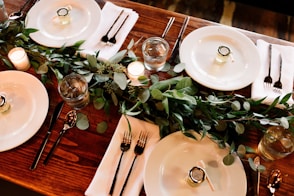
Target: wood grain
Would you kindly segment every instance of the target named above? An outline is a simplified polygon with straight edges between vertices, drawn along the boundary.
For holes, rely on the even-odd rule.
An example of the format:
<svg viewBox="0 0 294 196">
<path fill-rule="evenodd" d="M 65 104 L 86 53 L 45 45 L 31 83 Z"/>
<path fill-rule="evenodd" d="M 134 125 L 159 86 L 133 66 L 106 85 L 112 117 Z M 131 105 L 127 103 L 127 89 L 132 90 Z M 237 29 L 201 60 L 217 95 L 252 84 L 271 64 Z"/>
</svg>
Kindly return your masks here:
<svg viewBox="0 0 294 196">
<path fill-rule="evenodd" d="M 107 148 L 120 117 L 117 107 L 111 107 L 111 112 L 110 116 L 106 115 L 103 111 L 96 111 L 91 104 L 81 111 L 90 117 L 90 129 L 83 131 L 74 128 L 66 133 L 54 155 L 47 166 L 41 164 L 56 138 L 62 126 L 65 114 L 71 109 L 66 105 L 57 122 L 44 153 L 36 170 L 30 172 L 29 168 L 47 130 L 50 116 L 53 112 L 53 108 L 60 100 L 57 90 L 57 84 L 56 80 L 52 85 L 45 85 L 48 91 L 50 102 L 50 106 L 48 115 L 43 125 L 34 137 L 18 147 L 8 151 L 0 153 L 0 178 L 4 179 L 45 195 L 83 195 L 92 179 L 99 164 Z M 175 16 L 176 20 L 166 38 L 172 47 L 180 29 L 185 16 L 186 15 L 125 0 L 111 0 L 116 4 L 122 6 L 131 8 L 138 12 L 140 16 L 138 21 L 130 33 L 125 42 L 123 48 L 125 48 L 131 39 L 137 40 L 141 37 L 146 38 L 152 36 L 161 36 L 169 17 Z M 293 154 L 286 158 L 273 162 L 261 162 L 270 169 L 261 175 L 261 195 L 268 195 L 269 193 L 265 186 L 268 173 L 273 168 L 279 168 L 284 175 L 284 181 L 277 195 L 290 196 L 294 187 L 294 171 L 292 168 L 294 165 L 294 156 Z M 242 30 L 239 30 L 255 41 L 258 39 L 263 39 L 270 42 L 293 46 L 293 43 L 267 36 Z M 198 18 L 192 17 L 186 30 L 185 35 L 198 28 L 209 25 L 219 25 L 219 24 Z M 247 145 L 256 148 L 258 142 L 261 136 L 260 132 L 253 130 L 246 135 Z M 20 5 L 24 4 L 24 0 L 6 1 L 7 11 L 18 10 Z M 97 123 L 102 121 L 107 121 L 109 126 L 105 134 L 99 134 L 95 131 Z M 252 195 L 252 187 L 249 168 L 248 173 L 248 195 Z M 250 86 L 249 86 L 237 92 L 250 97 Z M 165 74 L 161 73 L 159 78 L 163 79 L 167 77 Z M 0 65 L 0 71 L 5 70 L 4 66 Z M 30 68 L 29 72 L 34 75 L 34 71 Z M 140 49 L 136 52 L 140 56 Z M 141 195 L 145 195 L 143 188 Z M 248 169 L 245 162 L 244 165 Z"/>
</svg>

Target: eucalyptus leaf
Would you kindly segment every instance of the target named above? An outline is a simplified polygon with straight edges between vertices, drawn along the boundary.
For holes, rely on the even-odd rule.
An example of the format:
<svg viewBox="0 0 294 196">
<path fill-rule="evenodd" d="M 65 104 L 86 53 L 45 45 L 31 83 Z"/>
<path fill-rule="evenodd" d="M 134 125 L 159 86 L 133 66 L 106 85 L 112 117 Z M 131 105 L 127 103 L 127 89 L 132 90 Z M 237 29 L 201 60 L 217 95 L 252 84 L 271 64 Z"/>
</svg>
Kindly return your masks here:
<svg viewBox="0 0 294 196">
<path fill-rule="evenodd" d="M 89 128 L 89 121 L 87 115 L 86 115 L 82 113 L 78 113 L 77 116 L 77 118 L 76 127 L 81 130 L 85 130 Z"/>
<path fill-rule="evenodd" d="M 87 55 L 86 57 L 88 62 L 91 67 L 97 67 L 97 59 L 95 55 Z"/>
<path fill-rule="evenodd" d="M 105 100 L 103 97 L 98 97 L 100 98 L 95 98 L 97 99 L 93 100 L 93 102 L 95 109 L 99 110 L 103 108 L 105 104 L 106 101 Z"/>
<path fill-rule="evenodd" d="M 111 96 L 112 100 L 115 106 L 119 105 L 118 104 L 118 100 L 116 95 L 113 91 L 111 94 Z"/>
<path fill-rule="evenodd" d="M 228 166 L 233 164 L 235 160 L 235 157 L 230 153 L 223 158 L 223 163 Z"/>
<path fill-rule="evenodd" d="M 114 81 L 120 88 L 120 89 L 124 90 L 127 86 L 128 83 L 126 75 L 124 73 L 120 73 L 114 72 Z"/>
<path fill-rule="evenodd" d="M 138 96 L 138 99 L 141 101 L 139 102 L 146 103 L 147 102 L 150 96 L 150 91 L 148 89 L 144 89 L 142 90 L 141 90 Z"/>
<path fill-rule="evenodd" d="M 151 91 L 151 95 L 153 99 L 158 100 L 163 100 L 164 98 L 164 97 L 161 91 L 160 90 L 155 88 L 156 89 L 152 89 Z"/>
<path fill-rule="evenodd" d="M 96 129 L 96 131 L 100 134 L 101 134 L 105 133 L 108 127 L 108 126 L 107 122 L 103 121 L 99 123 L 98 122 Z"/>
<path fill-rule="evenodd" d="M 127 53 L 127 50 L 122 50 L 120 51 L 113 56 L 109 59 L 109 62 L 114 63 L 118 63 L 124 58 Z"/>
<path fill-rule="evenodd" d="M 175 66 L 173 70 L 175 73 L 179 73 L 183 71 L 184 71 L 185 67 L 185 63 L 180 63 L 176 65 Z"/>
</svg>

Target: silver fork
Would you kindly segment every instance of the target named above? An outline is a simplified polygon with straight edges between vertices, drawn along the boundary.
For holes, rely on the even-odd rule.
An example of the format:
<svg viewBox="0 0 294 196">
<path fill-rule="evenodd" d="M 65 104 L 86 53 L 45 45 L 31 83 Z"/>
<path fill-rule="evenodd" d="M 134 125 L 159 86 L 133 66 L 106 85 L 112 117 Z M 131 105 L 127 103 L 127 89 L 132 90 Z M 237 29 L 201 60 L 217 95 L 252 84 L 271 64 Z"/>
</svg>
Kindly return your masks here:
<svg viewBox="0 0 294 196">
<path fill-rule="evenodd" d="M 134 150 L 135 156 L 132 163 L 131 167 L 128 173 L 125 181 L 123 185 L 122 189 L 120 193 L 120 196 L 122 196 L 122 195 L 127 184 L 127 182 L 130 176 L 132 169 L 137 157 L 142 154 L 143 154 L 145 146 L 147 142 L 148 134 L 146 131 L 141 131 L 139 137 L 139 138 L 136 145 Z"/>
<path fill-rule="evenodd" d="M 113 193 L 116 181 L 118 172 L 120 167 L 121 162 L 124 152 L 128 151 L 129 150 L 131 145 L 132 137 L 131 131 L 125 131 L 124 134 L 120 147 L 120 148 L 122 152 L 117 167 L 113 180 L 109 193 L 109 195 L 112 195 Z"/>
<path fill-rule="evenodd" d="M 273 81 L 272 82 L 272 78 L 270 74 L 271 74 L 271 56 L 272 50 L 272 46 L 270 43 L 269 48 L 269 56 L 268 54 L 269 62 L 268 74 L 264 79 L 265 88 L 266 87 L 270 87 Z"/>
<path fill-rule="evenodd" d="M 279 76 L 278 80 L 274 83 L 273 88 L 274 86 L 274 91 L 277 93 L 281 93 L 282 87 L 281 77 L 282 67 L 282 59 L 280 54 L 279 56 L 280 63 L 279 72 Z"/>
</svg>

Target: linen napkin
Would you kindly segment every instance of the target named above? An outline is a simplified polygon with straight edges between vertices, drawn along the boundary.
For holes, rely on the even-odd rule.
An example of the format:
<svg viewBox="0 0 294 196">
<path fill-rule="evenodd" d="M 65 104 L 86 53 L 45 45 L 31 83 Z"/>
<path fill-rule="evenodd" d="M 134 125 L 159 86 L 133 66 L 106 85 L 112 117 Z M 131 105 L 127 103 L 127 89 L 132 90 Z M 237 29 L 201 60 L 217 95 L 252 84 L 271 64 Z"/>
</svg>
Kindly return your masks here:
<svg viewBox="0 0 294 196">
<path fill-rule="evenodd" d="M 260 56 L 261 64 L 261 68 L 258 76 L 256 80 L 252 84 L 251 93 L 251 97 L 256 100 L 266 97 L 263 103 L 269 105 L 279 96 L 281 98 L 288 93 L 291 93 L 293 90 L 294 65 L 294 47 L 275 44 L 271 44 L 272 46 L 271 71 L 271 75 L 273 82 L 271 88 L 265 88 L 264 83 L 264 78 L 268 75 L 269 63 L 269 43 L 263 40 L 257 40 L 257 48 Z M 283 86 L 281 93 L 278 93 L 273 90 L 273 84 L 278 80 L 280 71 L 280 64 L 279 55 L 281 55 L 282 60 L 281 81 Z M 293 100 L 291 96 L 287 104 L 293 104 Z"/>
<path fill-rule="evenodd" d="M 107 60 L 118 52 L 127 36 L 135 24 L 139 16 L 136 12 L 131 9 L 118 6 L 110 2 L 106 2 L 101 12 L 101 19 L 99 25 L 97 29 L 90 38 L 85 41 L 81 48 L 82 49 L 81 54 L 85 56 L 87 54 L 95 54 L 95 52 L 100 51 L 98 58 Z M 119 31 L 116 37 L 117 43 L 111 46 L 104 43 L 99 40 L 105 35 L 121 12 L 121 10 L 124 10 L 123 14 L 119 18 L 108 35 L 110 39 L 116 32 L 128 14 L 128 18 Z"/>
<path fill-rule="evenodd" d="M 132 139 L 131 148 L 124 153 L 118 174 L 116 183 L 113 195 L 119 195 L 130 167 L 135 156 L 134 152 L 134 148 L 137 142 L 139 135 L 141 131 L 148 131 L 148 138 L 143 154 L 137 157 L 127 184 L 124 191 L 124 195 L 132 196 L 139 195 L 143 185 L 143 180 L 145 164 L 153 148 L 160 138 L 159 133 L 159 126 L 137 119 L 133 117 L 127 116 L 130 122 L 132 129 Z M 128 130 L 128 124 L 125 116 L 122 116 L 120 119 L 114 134 L 108 147 L 95 174 L 95 175 L 85 193 L 86 196 L 107 196 L 109 192 L 113 179 L 121 154 L 120 145 L 122 141 L 123 135 L 125 130 Z"/>
</svg>

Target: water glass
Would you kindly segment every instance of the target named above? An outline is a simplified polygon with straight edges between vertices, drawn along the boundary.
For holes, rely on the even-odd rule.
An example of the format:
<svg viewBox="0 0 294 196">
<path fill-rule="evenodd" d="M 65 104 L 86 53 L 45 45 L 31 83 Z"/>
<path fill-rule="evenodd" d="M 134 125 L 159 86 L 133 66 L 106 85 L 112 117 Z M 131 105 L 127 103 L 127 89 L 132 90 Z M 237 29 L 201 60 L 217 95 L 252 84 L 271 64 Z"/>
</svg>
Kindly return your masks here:
<svg viewBox="0 0 294 196">
<path fill-rule="evenodd" d="M 143 56 L 144 60 L 144 64 L 147 69 L 150 70 L 160 71 L 164 66 L 166 62 L 167 57 L 169 50 L 169 45 L 165 39 L 158 37 L 150 37 L 143 42 L 142 49 Z"/>
<path fill-rule="evenodd" d="M 6 10 L 5 5 L 3 0 L 0 0 L 0 23 L 3 22 L 4 22 L 8 19 L 8 15 Z"/>
<path fill-rule="evenodd" d="M 73 73 L 64 77 L 62 81 L 59 83 L 58 88 L 59 93 L 63 99 L 68 105 L 74 109 L 78 110 L 83 108 L 88 104 L 90 100 L 88 88 L 88 84 L 84 77 L 79 74 Z"/>
<path fill-rule="evenodd" d="M 294 151 L 294 134 L 289 131 L 281 126 L 272 126 L 268 128 L 263 137 L 259 143 L 258 148 L 260 155 L 263 159 L 267 161 L 271 161 L 283 158 L 290 154 Z"/>
</svg>

